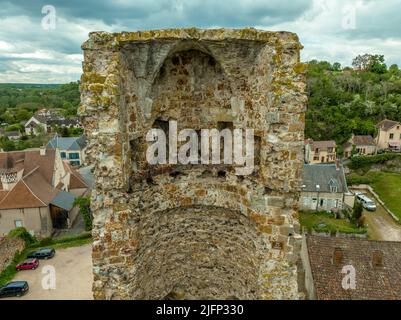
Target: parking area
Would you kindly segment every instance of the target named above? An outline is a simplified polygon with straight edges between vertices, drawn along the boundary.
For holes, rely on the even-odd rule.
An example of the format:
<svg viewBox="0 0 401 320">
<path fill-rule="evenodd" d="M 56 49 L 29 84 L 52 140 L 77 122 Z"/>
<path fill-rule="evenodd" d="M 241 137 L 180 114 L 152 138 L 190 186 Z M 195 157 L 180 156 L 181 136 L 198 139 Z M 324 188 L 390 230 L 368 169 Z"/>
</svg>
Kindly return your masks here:
<svg viewBox="0 0 401 320">
<path fill-rule="evenodd" d="M 92 294 L 92 285 L 93 281 L 91 251 L 91 244 L 82 246 L 56 250 L 56 256 L 49 260 L 40 260 L 39 268 L 35 270 L 19 271 L 13 281 L 22 280 L 28 281 L 30 289 L 27 295 L 20 298 L 13 298 L 13 299 L 36 300 L 89 300 L 93 299 Z M 42 281 L 48 284 L 49 273 L 41 273 L 51 268 L 42 269 L 46 266 L 50 266 L 54 267 L 55 275 L 55 289 L 43 289 Z"/>
<path fill-rule="evenodd" d="M 377 208 L 374 212 L 368 211 L 364 209 L 365 224 L 367 225 L 369 238 L 373 240 L 388 241 L 401 241 L 401 225 L 394 221 L 394 220 L 379 203 L 375 201 Z M 371 199 L 376 199 L 367 191 L 362 192 L 367 195 Z"/>
</svg>

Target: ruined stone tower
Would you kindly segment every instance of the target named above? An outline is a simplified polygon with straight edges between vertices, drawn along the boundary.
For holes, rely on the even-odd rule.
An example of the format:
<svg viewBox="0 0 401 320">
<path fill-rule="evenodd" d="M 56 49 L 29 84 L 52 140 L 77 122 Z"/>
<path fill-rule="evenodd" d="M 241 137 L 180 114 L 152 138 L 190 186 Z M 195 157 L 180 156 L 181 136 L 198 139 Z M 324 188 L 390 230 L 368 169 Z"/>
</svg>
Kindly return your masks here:
<svg viewBox="0 0 401 320">
<path fill-rule="evenodd" d="M 175 29 L 137 32 L 107 33 L 95 31 L 83 45 L 84 55 L 80 110 L 89 142 L 87 154 L 95 169 L 95 186 L 92 196 L 92 207 L 94 216 L 93 245 L 94 296 L 98 299 L 189 299 L 193 298 L 242 299 L 294 299 L 298 298 L 296 267 L 300 238 L 297 217 L 303 154 L 305 94 L 304 69 L 299 56 L 301 46 L 295 34 L 284 32 L 268 32 L 252 29 L 228 30 Z M 233 165 L 149 165 L 146 159 L 146 134 L 152 127 L 168 130 L 169 120 L 176 120 L 179 129 L 232 128 L 251 128 L 255 130 L 255 170 L 251 176 L 236 176 Z"/>
</svg>

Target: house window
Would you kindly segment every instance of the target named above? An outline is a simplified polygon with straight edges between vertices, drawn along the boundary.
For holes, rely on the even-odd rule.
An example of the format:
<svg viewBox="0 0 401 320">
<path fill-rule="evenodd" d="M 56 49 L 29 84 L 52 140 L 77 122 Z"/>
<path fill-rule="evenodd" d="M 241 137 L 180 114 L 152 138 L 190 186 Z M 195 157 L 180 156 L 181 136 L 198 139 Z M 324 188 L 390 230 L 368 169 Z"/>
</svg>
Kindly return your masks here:
<svg viewBox="0 0 401 320">
<path fill-rule="evenodd" d="M 23 227 L 23 225 L 22 220 L 16 220 L 14 221 L 15 225 L 16 228 Z"/>
<path fill-rule="evenodd" d="M 66 158 L 66 152 L 61 152 L 61 158 L 64 159 Z"/>
<path fill-rule="evenodd" d="M 317 156 L 316 158 L 316 156 L 312 159 L 315 161 L 319 161 L 319 157 Z"/>
<path fill-rule="evenodd" d="M 70 164 L 73 166 L 79 166 L 80 165 L 80 161 L 70 161 Z"/>
<path fill-rule="evenodd" d="M 69 155 L 69 159 L 79 159 L 80 157 L 79 158 L 79 153 L 70 153 Z"/>
<path fill-rule="evenodd" d="M 338 190 L 337 186 L 330 186 L 330 190 L 333 194 L 334 193 L 338 192 Z"/>
<path fill-rule="evenodd" d="M 390 139 L 394 139 L 394 134 L 392 132 L 390 135 Z"/>
</svg>

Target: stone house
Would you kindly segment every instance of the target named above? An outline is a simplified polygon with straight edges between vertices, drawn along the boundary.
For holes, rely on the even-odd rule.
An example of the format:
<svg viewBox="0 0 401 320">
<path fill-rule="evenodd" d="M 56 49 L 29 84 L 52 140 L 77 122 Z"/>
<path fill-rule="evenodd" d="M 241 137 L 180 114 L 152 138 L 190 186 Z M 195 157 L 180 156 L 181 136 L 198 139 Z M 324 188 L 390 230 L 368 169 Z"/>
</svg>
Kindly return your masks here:
<svg viewBox="0 0 401 320">
<path fill-rule="evenodd" d="M 376 138 L 376 142 L 378 150 L 392 150 L 400 152 L 401 150 L 401 123 L 394 121 L 386 119 L 382 121 L 377 125 L 378 133 Z"/>
<path fill-rule="evenodd" d="M 343 146 L 344 157 L 347 158 L 351 157 L 353 154 L 362 155 L 372 155 L 376 154 L 377 150 L 376 143 L 372 136 L 368 135 L 353 135 Z"/>
<path fill-rule="evenodd" d="M 337 163 L 338 164 L 330 164 L 304 165 L 302 188 L 300 203 L 303 210 L 324 211 L 341 210 L 347 208 L 352 208 L 354 204 L 354 196 L 349 192 L 344 174 L 343 167 Z"/>
<path fill-rule="evenodd" d="M 38 150 L 32 150 L 0 153 L 0 236 L 6 234 L 11 230 L 17 227 L 24 227 L 33 234 L 41 236 L 50 236 L 55 228 L 61 229 L 69 227 L 77 215 L 78 209 L 72 206 L 75 196 L 72 192 L 74 188 L 77 195 L 83 190 L 83 184 L 77 184 L 67 171 L 66 167 L 57 151 L 42 148 Z M 66 195 L 67 189 L 71 194 Z M 74 171 L 74 176 L 78 175 Z"/>
<path fill-rule="evenodd" d="M 85 136 L 75 137 L 61 137 L 56 134 L 47 144 L 47 148 L 51 149 L 55 149 L 59 150 L 60 154 L 62 160 L 68 161 L 71 165 L 75 166 L 79 166 L 84 164 L 85 158 L 86 140 Z"/>
<path fill-rule="evenodd" d="M 55 127 L 78 128 L 82 128 L 82 126 L 77 118 L 69 119 L 63 117 L 57 109 L 41 109 L 34 114 L 25 124 L 25 135 L 37 135 L 41 131 L 37 128 L 42 128 L 43 133 L 50 133 Z"/>
<path fill-rule="evenodd" d="M 299 271 L 300 288 L 309 300 L 399 300 L 401 296 L 401 242 L 363 240 L 354 238 L 346 238 L 306 235 L 303 239 L 301 254 L 302 267 Z"/>
<path fill-rule="evenodd" d="M 312 164 L 327 163 L 331 163 L 335 162 L 337 158 L 336 151 L 337 146 L 335 141 L 332 140 L 328 141 L 315 141 L 311 139 L 307 139 L 305 142 L 305 163 Z"/>
</svg>

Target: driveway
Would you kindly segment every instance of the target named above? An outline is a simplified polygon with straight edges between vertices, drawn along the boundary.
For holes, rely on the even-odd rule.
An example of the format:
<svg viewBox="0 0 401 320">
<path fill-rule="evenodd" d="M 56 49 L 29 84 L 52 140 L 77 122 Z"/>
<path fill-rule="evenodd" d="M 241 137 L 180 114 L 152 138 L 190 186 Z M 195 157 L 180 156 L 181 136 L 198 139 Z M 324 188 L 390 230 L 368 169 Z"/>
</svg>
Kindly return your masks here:
<svg viewBox="0 0 401 320">
<path fill-rule="evenodd" d="M 30 288 L 29 293 L 20 298 L 14 299 L 33 300 L 89 300 L 93 299 L 92 294 L 92 286 L 93 280 L 92 269 L 91 244 L 83 246 L 56 250 L 56 256 L 49 260 L 40 260 L 39 269 L 22 271 L 18 272 L 14 280 L 24 280 L 28 281 Z M 56 274 L 56 289 L 43 289 L 42 284 L 42 279 L 48 277 L 47 273 L 42 274 L 42 269 L 46 266 L 53 266 Z"/>
<path fill-rule="evenodd" d="M 376 200 L 377 209 L 375 212 L 371 212 L 364 210 L 365 223 L 368 225 L 368 232 L 369 238 L 373 240 L 390 241 L 401 241 L 401 225 L 394 221 L 394 220 Z M 369 192 L 363 192 L 366 194 L 372 199 L 375 199 Z"/>
</svg>

